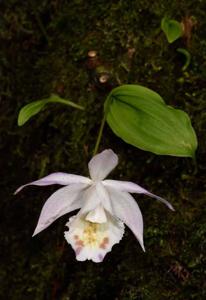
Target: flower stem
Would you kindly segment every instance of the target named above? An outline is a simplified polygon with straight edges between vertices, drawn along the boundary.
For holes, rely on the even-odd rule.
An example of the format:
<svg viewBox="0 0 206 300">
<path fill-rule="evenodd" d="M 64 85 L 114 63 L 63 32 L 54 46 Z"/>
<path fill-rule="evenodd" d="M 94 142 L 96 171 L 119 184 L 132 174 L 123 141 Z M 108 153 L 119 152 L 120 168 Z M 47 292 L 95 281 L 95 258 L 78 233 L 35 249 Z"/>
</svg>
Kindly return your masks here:
<svg viewBox="0 0 206 300">
<path fill-rule="evenodd" d="M 97 154 L 98 150 L 102 135 L 106 119 L 106 116 L 105 113 L 102 119 L 98 135 L 95 146 L 93 153 L 93 156 Z"/>
</svg>

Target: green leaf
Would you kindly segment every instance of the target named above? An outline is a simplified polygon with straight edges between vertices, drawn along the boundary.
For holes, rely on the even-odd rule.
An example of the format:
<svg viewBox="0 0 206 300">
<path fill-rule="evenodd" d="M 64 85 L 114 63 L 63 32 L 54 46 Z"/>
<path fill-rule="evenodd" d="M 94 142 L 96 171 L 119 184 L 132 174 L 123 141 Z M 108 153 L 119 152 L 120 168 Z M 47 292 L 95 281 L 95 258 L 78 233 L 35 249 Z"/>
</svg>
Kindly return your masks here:
<svg viewBox="0 0 206 300">
<path fill-rule="evenodd" d="M 186 49 L 182 48 L 178 48 L 177 51 L 178 52 L 184 55 L 185 57 L 185 62 L 182 68 L 182 71 L 185 71 L 188 67 L 190 65 L 191 59 L 191 55 Z"/>
<path fill-rule="evenodd" d="M 156 154 L 189 157 L 194 157 L 195 151 L 197 147 L 197 141 L 194 129 L 191 124 L 189 116 L 184 112 L 166 105 L 163 99 L 155 92 L 145 87 L 137 85 L 123 85 L 112 90 L 105 102 L 105 112 L 107 122 L 115 134 L 121 138 L 126 142 L 143 150 L 149 151 Z"/>
<path fill-rule="evenodd" d="M 161 22 L 161 28 L 165 34 L 169 43 L 172 43 L 183 35 L 183 30 L 181 25 L 178 21 L 164 17 Z"/>
<path fill-rule="evenodd" d="M 73 101 L 66 100 L 58 96 L 58 95 L 53 94 L 48 98 L 44 99 L 35 101 L 30 103 L 26 105 L 22 108 L 21 109 L 18 116 L 18 126 L 22 126 L 23 125 L 33 116 L 37 114 L 49 103 L 60 103 L 80 109 L 84 109 L 83 107 L 72 102 Z"/>
</svg>

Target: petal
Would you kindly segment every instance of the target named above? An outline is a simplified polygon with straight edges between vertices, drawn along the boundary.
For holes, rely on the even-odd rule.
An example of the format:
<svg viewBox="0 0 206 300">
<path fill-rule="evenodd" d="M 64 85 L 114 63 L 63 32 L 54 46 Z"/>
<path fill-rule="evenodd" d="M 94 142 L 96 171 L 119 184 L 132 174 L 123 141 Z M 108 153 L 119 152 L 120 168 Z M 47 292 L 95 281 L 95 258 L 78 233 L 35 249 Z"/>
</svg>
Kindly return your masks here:
<svg viewBox="0 0 206 300">
<path fill-rule="evenodd" d="M 143 220 L 141 212 L 138 205 L 132 196 L 128 193 L 124 192 L 120 192 L 113 188 L 109 187 L 108 188 L 108 189 L 113 208 L 114 214 L 117 217 L 127 225 L 131 230 L 134 234 L 138 240 L 143 250 L 145 251 L 144 245 L 143 242 Z"/>
<path fill-rule="evenodd" d="M 31 182 L 20 187 L 16 190 L 14 194 L 16 194 L 22 190 L 25 187 L 29 185 L 45 186 L 50 185 L 56 184 L 65 185 L 77 183 L 80 183 L 91 184 L 91 180 L 90 179 L 86 177 L 73 174 L 64 173 L 60 172 L 56 172 L 58 173 L 53 173 L 47 176 L 35 181 Z"/>
<path fill-rule="evenodd" d="M 33 236 L 45 229 L 57 219 L 65 214 L 77 209 L 81 208 L 83 201 L 84 197 L 85 189 L 88 186 L 84 184 L 75 184 L 61 188 L 51 195 L 46 202 L 43 207 L 39 218 L 37 226 L 34 232 Z"/>
<path fill-rule="evenodd" d="M 122 239 L 124 232 L 124 224 L 120 221 L 115 218 L 108 215 L 107 217 L 108 221 L 105 223 L 99 224 L 90 222 L 85 220 L 84 216 L 77 216 L 70 218 L 66 225 L 70 229 L 64 233 L 66 241 L 71 245 L 74 250 L 76 254 L 76 259 L 79 261 L 91 260 L 98 263 L 102 261 L 107 253 L 111 251 L 113 245 L 117 243 Z"/>
<path fill-rule="evenodd" d="M 89 169 L 90 177 L 95 181 L 103 180 L 117 165 L 118 163 L 118 156 L 110 149 L 108 149 L 94 156 L 90 161 L 88 165 Z"/>
<path fill-rule="evenodd" d="M 111 187 L 117 190 L 130 193 L 142 193 L 154 198 L 165 204 L 169 208 L 174 211 L 174 209 L 172 205 L 166 200 L 150 192 L 138 185 L 132 182 L 123 181 L 111 180 L 105 180 L 102 182 L 105 187 Z"/>
</svg>

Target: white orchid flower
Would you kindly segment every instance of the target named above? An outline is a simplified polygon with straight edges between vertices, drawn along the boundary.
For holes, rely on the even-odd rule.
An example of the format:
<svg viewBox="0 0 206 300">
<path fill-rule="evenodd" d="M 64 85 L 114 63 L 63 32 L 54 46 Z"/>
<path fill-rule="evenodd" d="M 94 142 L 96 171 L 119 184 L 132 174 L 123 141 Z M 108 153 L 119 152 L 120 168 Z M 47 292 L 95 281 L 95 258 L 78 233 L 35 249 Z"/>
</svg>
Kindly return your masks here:
<svg viewBox="0 0 206 300">
<path fill-rule="evenodd" d="M 117 243 L 122 239 L 124 232 L 124 223 L 128 226 L 134 234 L 145 252 L 143 241 L 143 220 L 141 212 L 138 205 L 130 193 L 142 193 L 155 198 L 164 203 L 172 210 L 174 210 L 170 203 L 162 198 L 151 193 L 133 182 L 110 180 L 103 180 L 118 164 L 118 157 L 110 148 L 94 156 L 90 161 L 88 165 L 91 179 L 83 176 L 58 172 L 59 173 L 53 173 L 41 179 L 22 186 L 16 190 L 15 195 L 26 186 L 31 185 L 43 186 L 55 184 L 65 185 L 65 187 L 60 188 L 49 197 L 43 207 L 35 230 L 33 236 L 45 229 L 58 218 L 74 210 L 80 209 L 76 215 L 70 218 L 67 224 L 69 231 L 64 231 L 65 238 L 75 251 L 76 255 L 76 259 L 80 261 L 89 260 L 96 262 L 101 262 L 109 251 L 111 251 L 113 245 Z"/>
</svg>

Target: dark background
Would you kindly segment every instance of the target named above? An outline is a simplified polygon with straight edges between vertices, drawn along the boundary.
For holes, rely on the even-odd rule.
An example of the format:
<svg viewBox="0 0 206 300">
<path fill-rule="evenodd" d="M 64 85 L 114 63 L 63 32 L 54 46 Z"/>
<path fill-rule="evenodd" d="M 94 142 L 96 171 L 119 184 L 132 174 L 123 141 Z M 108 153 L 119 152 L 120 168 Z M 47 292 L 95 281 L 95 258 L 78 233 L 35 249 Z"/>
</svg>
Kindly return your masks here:
<svg viewBox="0 0 206 300">
<path fill-rule="evenodd" d="M 42 0 L 30 1 L 1 0 L 0 5 L 0 175 L 0 209 L 1 213 L 0 258 L 0 298 L 6 300 L 32 300 L 107 299 L 182 300 L 206 298 L 205 265 L 206 229 L 205 208 L 206 184 L 205 169 L 206 141 L 205 137 L 206 111 L 206 1 L 185 1 L 147 0 L 125 1 Z M 137 83 L 148 87 L 159 93 L 167 103 L 186 111 L 190 116 L 199 140 L 196 171 L 191 159 L 156 155 L 136 149 L 114 136 L 110 128 L 106 125 L 100 149 L 111 148 L 119 155 L 120 164 L 110 177 L 117 179 L 123 179 L 136 182 L 170 201 L 176 209 L 175 214 L 153 199 L 140 195 L 136 197 L 143 214 L 145 227 L 144 237 L 146 249 L 144 254 L 132 233 L 127 229 L 123 239 L 106 257 L 103 263 L 77 262 L 72 249 L 64 240 L 63 234 L 68 216 L 62 217 L 36 237 L 31 238 L 44 202 L 57 187 L 31 187 L 14 197 L 13 191 L 20 185 L 56 171 L 87 175 L 87 163 L 91 157 L 102 116 L 103 104 L 111 87 L 124 83 Z M 17 127 L 17 117 L 20 107 L 32 101 L 48 97 L 52 92 L 85 106 L 85 111 L 76 110 L 59 104 L 51 104 L 48 108 L 22 127 Z M 169 45 L 160 27 L 161 20 L 165 15 L 184 23 L 186 30 L 183 38 Z M 184 56 L 175 50 L 180 47 L 185 48 L 190 52 L 192 58 L 188 69 L 183 73 Z M 87 52 L 96 49 L 98 58 L 95 64 L 88 61 Z M 109 75 L 108 83 L 102 85 L 99 81 L 102 71 Z"/>
</svg>

